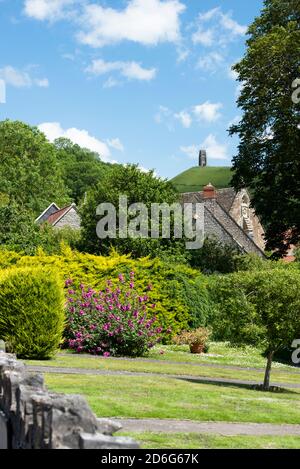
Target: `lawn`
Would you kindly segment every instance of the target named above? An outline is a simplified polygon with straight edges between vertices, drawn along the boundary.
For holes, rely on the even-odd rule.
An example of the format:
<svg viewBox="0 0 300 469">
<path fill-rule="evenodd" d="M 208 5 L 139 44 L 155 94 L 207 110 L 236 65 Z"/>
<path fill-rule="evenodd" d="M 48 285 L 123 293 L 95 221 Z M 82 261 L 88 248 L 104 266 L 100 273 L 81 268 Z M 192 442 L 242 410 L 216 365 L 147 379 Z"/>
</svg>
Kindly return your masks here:
<svg viewBox="0 0 300 469">
<path fill-rule="evenodd" d="M 252 347 L 237 349 L 225 343 L 211 343 L 209 354 L 192 355 L 185 346 L 160 346 L 153 349 L 148 356 L 140 359 L 108 358 L 78 355 L 65 351 L 58 353 L 54 359 L 47 361 L 25 361 L 29 364 L 63 368 L 68 367 L 89 369 L 91 374 L 69 374 L 45 373 L 45 380 L 49 389 L 58 392 L 84 395 L 98 417 L 133 418 L 152 418 L 202 421 L 287 424 L 300 424 L 300 388 L 288 389 L 288 384 L 300 383 L 300 369 L 275 362 L 272 373 L 273 382 L 286 383 L 286 389 L 277 393 L 268 393 L 255 390 L 248 386 L 228 384 L 217 384 L 201 382 L 200 378 L 222 378 L 262 381 L 265 362 L 260 351 Z M 145 448 L 278 448 L 300 448 L 300 438 L 291 436 L 273 437 L 263 436 L 256 437 L 242 436 L 228 437 L 213 435 L 186 433 L 173 434 L 148 432 L 130 434 Z M 92 370 L 142 372 L 147 374 L 141 375 L 93 375 Z M 188 375 L 198 379 L 188 380 Z"/>
<path fill-rule="evenodd" d="M 133 433 L 123 432 L 118 435 L 130 436 L 140 443 L 141 447 L 145 449 L 172 449 L 176 448 L 181 449 L 300 449 L 300 437 L 290 436 L 262 436 L 258 437 L 252 436 L 217 436 L 205 434 L 187 433 L 172 434 L 158 433 Z"/>
<path fill-rule="evenodd" d="M 54 359 L 47 361 L 25 361 L 30 365 L 52 366 L 64 368 L 70 367 L 94 370 L 113 371 L 122 371 L 192 376 L 197 377 L 231 379 L 262 382 L 264 374 L 265 359 L 261 355 L 258 350 L 250 347 L 242 349 L 237 349 L 230 347 L 226 344 L 212 344 L 208 355 L 194 355 L 188 352 L 187 346 L 164 346 L 155 348 L 147 358 L 134 360 L 115 359 L 65 353 L 58 353 Z M 274 363 L 274 367 L 271 380 L 275 383 L 286 383 L 295 384 L 300 383 L 300 370 L 286 365 Z M 245 369 L 244 368 L 250 367 L 261 368 L 261 370 Z M 231 370 L 230 365 L 238 368 Z"/>
<path fill-rule="evenodd" d="M 250 422 L 281 423 L 299 424 L 300 418 L 300 389 L 278 393 L 267 393 L 236 386 L 207 384 L 181 379 L 152 376 L 126 376 L 118 375 L 114 376 L 46 374 L 46 383 L 51 390 L 67 393 L 84 395 L 97 415 L 103 417 L 160 418 L 186 419 L 204 421 Z"/>
</svg>

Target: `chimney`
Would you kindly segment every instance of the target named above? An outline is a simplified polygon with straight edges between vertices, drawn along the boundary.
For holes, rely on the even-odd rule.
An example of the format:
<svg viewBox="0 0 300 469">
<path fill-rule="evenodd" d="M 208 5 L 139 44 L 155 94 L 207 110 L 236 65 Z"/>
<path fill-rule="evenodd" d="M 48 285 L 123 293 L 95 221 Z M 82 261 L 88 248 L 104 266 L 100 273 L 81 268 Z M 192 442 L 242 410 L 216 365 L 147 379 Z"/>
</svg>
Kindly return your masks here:
<svg viewBox="0 0 300 469">
<path fill-rule="evenodd" d="M 210 199 L 216 199 L 216 190 L 214 186 L 210 183 L 208 185 L 203 188 L 203 196 L 205 200 Z"/>
<path fill-rule="evenodd" d="M 206 167 L 207 165 L 207 155 L 206 150 L 200 150 L 199 155 L 199 166 L 202 167 Z"/>
</svg>

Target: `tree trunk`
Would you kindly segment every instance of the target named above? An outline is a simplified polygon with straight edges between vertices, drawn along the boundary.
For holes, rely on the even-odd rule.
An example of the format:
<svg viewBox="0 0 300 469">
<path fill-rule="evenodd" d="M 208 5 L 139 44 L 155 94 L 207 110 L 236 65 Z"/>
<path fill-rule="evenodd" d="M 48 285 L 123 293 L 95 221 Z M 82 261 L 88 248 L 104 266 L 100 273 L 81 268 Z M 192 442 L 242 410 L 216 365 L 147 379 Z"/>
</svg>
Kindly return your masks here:
<svg viewBox="0 0 300 469">
<path fill-rule="evenodd" d="M 267 365 L 266 367 L 264 380 L 263 389 L 267 391 L 270 389 L 270 380 L 271 370 L 273 358 L 275 352 L 274 351 L 270 351 L 268 354 L 267 361 Z"/>
</svg>

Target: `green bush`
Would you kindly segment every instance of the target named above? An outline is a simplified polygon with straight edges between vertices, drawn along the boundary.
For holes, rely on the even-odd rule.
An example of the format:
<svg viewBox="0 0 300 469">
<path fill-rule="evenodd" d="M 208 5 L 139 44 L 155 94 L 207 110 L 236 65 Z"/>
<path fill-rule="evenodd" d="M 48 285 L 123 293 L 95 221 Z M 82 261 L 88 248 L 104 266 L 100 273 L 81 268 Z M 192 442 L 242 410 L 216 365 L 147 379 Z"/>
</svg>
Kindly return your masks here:
<svg viewBox="0 0 300 469">
<path fill-rule="evenodd" d="M 270 390 L 270 378 L 272 363 L 279 350 L 291 347 L 293 341 L 298 338 L 299 328 L 300 294 L 300 271 L 290 269 L 274 269 L 272 270 L 241 272 L 216 278 L 210 283 L 211 295 L 216 304 L 216 310 L 212 322 L 216 337 L 223 340 L 229 340 L 232 344 L 243 345 L 254 345 L 261 348 L 267 358 L 267 362 L 262 390 Z"/>
<path fill-rule="evenodd" d="M 266 349 L 272 348 L 276 353 L 282 347 L 290 347 L 293 340 L 297 338 L 297 328 L 299 332 L 300 288 L 300 272 L 292 269 L 270 269 L 272 270 L 240 272 L 228 275 L 211 277 L 209 285 L 210 296 L 215 305 L 214 313 L 210 319 L 214 332 L 214 339 L 227 340 L 239 344 L 243 343 L 257 346 Z"/>
<path fill-rule="evenodd" d="M 7 343 L 9 350 L 17 354 L 19 358 L 34 359 L 49 359 L 57 349 L 61 340 L 64 327 L 64 295 L 61 281 L 57 279 L 55 272 L 41 268 L 28 268 L 12 268 L 2 272 L 0 279 L 0 337 Z"/>
<path fill-rule="evenodd" d="M 147 258 L 133 259 L 127 255 L 120 255 L 114 252 L 108 257 L 78 253 L 66 247 L 61 255 L 48 255 L 40 250 L 36 256 L 23 256 L 0 250 L 0 267 L 7 268 L 8 264 L 25 267 L 32 267 L 41 266 L 47 269 L 54 268 L 60 272 L 65 280 L 73 279 L 75 288 L 82 284 L 97 289 L 105 289 L 107 279 L 114 279 L 118 283 L 118 274 L 121 272 L 128 275 L 131 271 L 135 272 L 135 283 L 137 290 L 143 292 L 150 283 L 153 287 L 149 293 L 150 301 L 155 304 L 158 321 L 164 329 L 172 328 L 174 334 L 190 327 L 206 326 L 206 320 L 210 307 L 207 292 L 207 277 L 197 271 L 185 265 L 165 262 L 158 258 L 152 259 Z"/>
</svg>

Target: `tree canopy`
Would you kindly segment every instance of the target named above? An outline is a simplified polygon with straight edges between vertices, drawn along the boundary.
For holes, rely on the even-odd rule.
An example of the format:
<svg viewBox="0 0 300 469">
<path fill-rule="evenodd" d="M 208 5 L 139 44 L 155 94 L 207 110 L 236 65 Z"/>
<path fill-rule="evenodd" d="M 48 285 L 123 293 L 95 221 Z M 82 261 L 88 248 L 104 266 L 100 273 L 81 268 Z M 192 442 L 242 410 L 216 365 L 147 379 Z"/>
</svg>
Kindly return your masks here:
<svg viewBox="0 0 300 469">
<path fill-rule="evenodd" d="M 53 145 L 48 142 L 44 134 L 40 132 L 37 128 L 18 121 L 11 121 L 7 120 L 0 122 L 0 186 L 1 198 L 17 204 L 22 209 L 32 211 L 35 216 L 41 213 L 49 204 L 55 200 L 57 204 L 64 204 L 70 201 L 67 190 L 64 184 L 55 149 Z"/>
<path fill-rule="evenodd" d="M 163 203 L 172 204 L 178 202 L 178 194 L 170 183 L 154 175 L 153 171 L 147 172 L 142 172 L 137 165 L 131 165 L 123 166 L 115 165 L 111 171 L 105 173 L 103 179 L 92 189 L 88 193 L 86 201 L 81 207 L 82 229 L 82 241 L 85 250 L 92 253 L 99 254 L 108 254 L 112 247 L 116 248 L 120 253 L 131 253 L 133 257 L 140 257 L 149 255 L 154 256 L 162 253 L 167 250 L 174 256 L 180 255 L 185 252 L 185 247 L 182 240 L 176 241 L 171 235 L 171 239 L 156 239 L 130 238 L 122 239 L 117 229 L 117 239 L 108 238 L 99 240 L 96 231 L 97 220 L 96 209 L 102 203 L 112 203 L 116 209 L 116 219 L 118 228 L 120 214 L 118 209 L 120 195 L 127 196 L 128 206 L 132 204 L 142 202 L 149 209 L 151 203 Z M 135 217 L 128 216 L 127 221 Z M 150 220 L 148 228 L 150 234 Z"/>
<path fill-rule="evenodd" d="M 245 186 L 249 187 L 253 195 L 252 204 L 265 227 L 267 243 L 267 249 L 275 251 L 275 255 L 282 256 L 290 244 L 297 244 L 300 239 L 300 105 L 292 101 L 292 84 L 300 75 L 300 4 L 298 0 L 266 0 L 261 14 L 249 28 L 246 55 L 234 68 L 243 87 L 237 104 L 243 112 L 241 121 L 230 128 L 230 134 L 237 134 L 240 139 L 238 153 L 233 160 L 234 177 L 233 184 L 238 189 Z"/>
<path fill-rule="evenodd" d="M 54 141 L 54 145 L 57 153 L 58 162 L 62 171 L 62 175 L 65 186 L 69 189 L 70 196 L 75 203 L 78 204 L 83 200 L 85 193 L 100 181 L 104 176 L 105 172 L 109 171 L 112 166 L 111 164 L 102 162 L 98 154 L 71 142 L 71 141 L 65 138 L 60 138 Z"/>
</svg>

